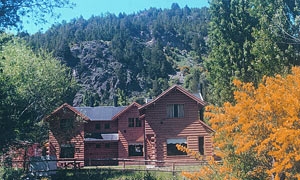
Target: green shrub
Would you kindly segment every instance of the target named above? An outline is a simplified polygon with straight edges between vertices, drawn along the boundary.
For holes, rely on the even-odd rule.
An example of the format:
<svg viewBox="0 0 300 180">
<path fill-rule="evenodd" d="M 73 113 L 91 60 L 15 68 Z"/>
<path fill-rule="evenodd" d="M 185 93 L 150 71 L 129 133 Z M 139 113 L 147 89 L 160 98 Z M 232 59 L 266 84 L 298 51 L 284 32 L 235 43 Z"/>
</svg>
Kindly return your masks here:
<svg viewBox="0 0 300 180">
<path fill-rule="evenodd" d="M 4 173 L 2 175 L 1 173 L 2 179 L 9 180 L 18 180 L 22 179 L 23 175 L 24 177 L 24 173 L 23 169 L 19 169 L 7 168 L 3 168 L 2 172 Z"/>
</svg>

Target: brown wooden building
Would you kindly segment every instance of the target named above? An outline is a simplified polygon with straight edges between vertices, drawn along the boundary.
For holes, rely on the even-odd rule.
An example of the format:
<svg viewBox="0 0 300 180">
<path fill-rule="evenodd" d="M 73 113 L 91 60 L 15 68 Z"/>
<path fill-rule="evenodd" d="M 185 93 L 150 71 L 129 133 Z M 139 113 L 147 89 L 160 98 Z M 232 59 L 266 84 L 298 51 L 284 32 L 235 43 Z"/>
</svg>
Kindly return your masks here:
<svg viewBox="0 0 300 180">
<path fill-rule="evenodd" d="M 139 108 L 141 118 L 145 123 L 145 159 L 150 160 L 156 160 L 166 162 L 168 161 L 195 162 L 195 158 L 187 156 L 188 155 L 176 149 L 176 144 L 180 144 L 187 147 L 192 150 L 200 152 L 201 155 L 208 156 L 213 156 L 212 137 L 211 135 L 213 131 L 210 127 L 201 120 L 203 109 L 206 103 L 198 97 L 190 93 L 183 88 L 176 85 L 168 89 L 152 101 Z"/>
<path fill-rule="evenodd" d="M 100 165 L 117 164 L 116 159 L 148 160 L 167 161 L 179 160 L 186 163 L 195 162 L 195 158 L 187 156 L 186 154 L 176 149 L 175 144 L 181 144 L 193 150 L 198 151 L 203 155 L 208 156 L 213 156 L 212 139 L 211 134 L 213 130 L 201 120 L 201 112 L 206 103 L 200 98 L 194 95 L 179 86 L 176 85 L 171 87 L 156 98 L 150 102 L 142 106 L 137 103 L 133 103 L 128 106 L 73 107 L 67 104 L 62 105 L 49 115 L 46 119 L 49 123 L 50 127 L 49 134 L 49 154 L 56 157 L 60 160 L 69 160 L 78 159 L 84 160 L 84 165 Z"/>
</svg>

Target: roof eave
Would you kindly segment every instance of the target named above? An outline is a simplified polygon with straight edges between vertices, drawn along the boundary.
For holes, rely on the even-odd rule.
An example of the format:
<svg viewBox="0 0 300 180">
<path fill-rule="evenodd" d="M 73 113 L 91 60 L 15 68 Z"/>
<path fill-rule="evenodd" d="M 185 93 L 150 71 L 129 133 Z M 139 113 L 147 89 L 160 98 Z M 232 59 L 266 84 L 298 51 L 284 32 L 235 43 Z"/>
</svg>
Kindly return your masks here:
<svg viewBox="0 0 300 180">
<path fill-rule="evenodd" d="M 115 120 L 122 115 L 128 110 L 132 107 L 135 106 L 138 108 L 142 106 L 141 105 L 135 102 L 132 103 L 124 109 L 112 117 L 112 120 Z"/>
<path fill-rule="evenodd" d="M 210 133 L 214 133 L 216 131 L 214 130 L 207 124 L 203 121 L 201 120 L 199 120 L 202 125 L 206 128 L 212 132 Z"/>
<path fill-rule="evenodd" d="M 44 118 L 45 120 L 46 121 L 50 121 L 48 120 L 62 109 L 65 108 L 67 108 L 73 112 L 77 115 L 81 117 L 82 119 L 83 117 L 83 120 L 89 121 L 90 119 L 83 114 L 67 103 L 65 103 L 56 109 L 50 114 Z"/>
<path fill-rule="evenodd" d="M 184 94 L 203 106 L 205 106 L 209 104 L 204 101 L 203 101 L 192 94 L 180 86 L 178 85 L 174 85 L 172 86 L 168 89 L 166 90 L 158 96 L 155 99 L 148 103 L 140 107 L 139 110 L 142 110 L 153 104 L 154 104 L 160 99 L 166 95 L 174 89 L 176 89 L 183 93 L 184 93 Z"/>
</svg>

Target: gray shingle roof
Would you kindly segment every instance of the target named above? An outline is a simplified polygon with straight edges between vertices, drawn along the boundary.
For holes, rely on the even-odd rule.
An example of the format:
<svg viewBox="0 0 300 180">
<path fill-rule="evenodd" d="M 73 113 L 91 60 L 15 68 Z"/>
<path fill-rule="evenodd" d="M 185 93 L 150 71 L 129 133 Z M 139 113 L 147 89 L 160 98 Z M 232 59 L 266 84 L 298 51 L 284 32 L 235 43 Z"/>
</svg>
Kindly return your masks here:
<svg viewBox="0 0 300 180">
<path fill-rule="evenodd" d="M 112 117 L 119 113 L 120 112 L 127 107 L 125 106 L 117 106 L 119 107 L 111 106 L 100 106 L 96 107 L 73 107 L 81 113 L 88 117 L 91 121 L 99 121 L 112 120 Z"/>
</svg>

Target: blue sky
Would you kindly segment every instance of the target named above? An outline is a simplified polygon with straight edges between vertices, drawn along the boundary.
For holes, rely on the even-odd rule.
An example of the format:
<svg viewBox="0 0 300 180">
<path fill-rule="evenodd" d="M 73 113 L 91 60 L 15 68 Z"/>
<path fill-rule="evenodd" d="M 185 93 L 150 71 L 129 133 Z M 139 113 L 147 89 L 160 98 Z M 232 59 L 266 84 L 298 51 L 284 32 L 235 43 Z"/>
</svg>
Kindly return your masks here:
<svg viewBox="0 0 300 180">
<path fill-rule="evenodd" d="M 72 19 L 80 16 L 81 15 L 86 19 L 90 18 L 93 15 L 99 15 L 107 13 L 107 12 L 117 14 L 117 15 L 122 12 L 129 14 L 143 10 L 148 9 L 151 7 L 161 8 L 162 9 L 171 7 L 172 3 L 177 3 L 181 8 L 186 5 L 191 8 L 195 7 L 199 7 L 208 6 L 208 0 L 69 0 L 77 4 L 73 9 L 59 9 L 55 12 L 61 13 L 61 18 L 55 21 L 55 20 L 49 18 L 48 21 L 51 22 L 46 24 L 37 26 L 32 23 L 24 23 L 24 29 L 31 34 L 36 32 L 40 30 L 44 31 L 48 29 L 54 22 L 60 22 L 65 19 L 68 23 Z M 24 19 L 25 22 L 29 20 Z"/>
</svg>

